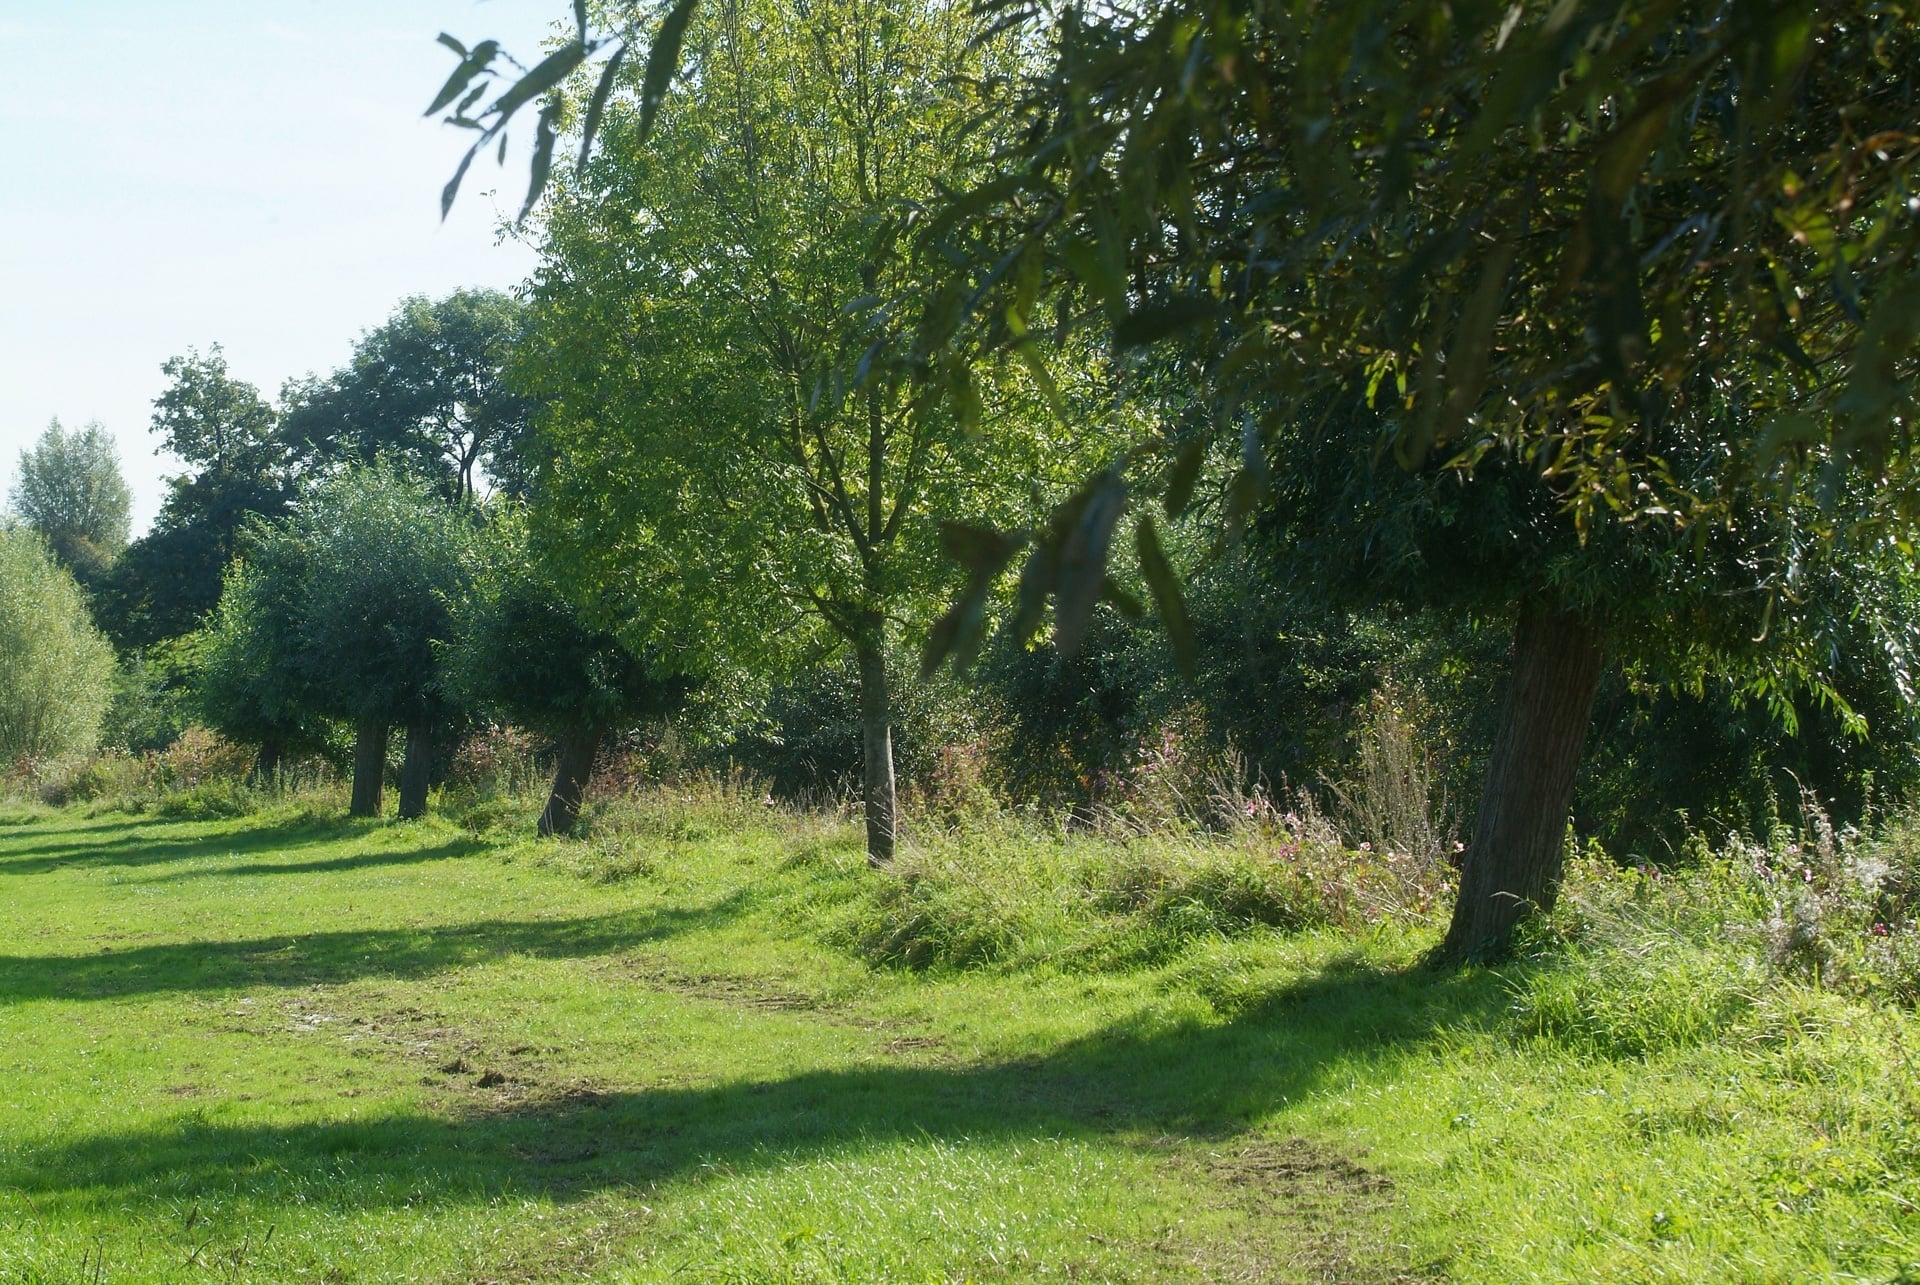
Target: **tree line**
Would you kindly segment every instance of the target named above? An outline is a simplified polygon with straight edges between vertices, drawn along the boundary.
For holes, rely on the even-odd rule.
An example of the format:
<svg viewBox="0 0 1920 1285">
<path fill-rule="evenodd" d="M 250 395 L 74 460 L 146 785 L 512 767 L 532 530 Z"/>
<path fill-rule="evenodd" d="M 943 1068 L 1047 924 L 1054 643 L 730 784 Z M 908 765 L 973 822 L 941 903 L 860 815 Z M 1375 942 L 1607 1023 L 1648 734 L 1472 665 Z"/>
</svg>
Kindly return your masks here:
<svg viewBox="0 0 1920 1285">
<path fill-rule="evenodd" d="M 123 648 L 198 632 L 228 728 L 269 750 L 354 727 L 357 811 L 375 810 L 388 730 L 406 729 L 400 810 L 423 808 L 436 751 L 477 701 L 512 702 L 561 749 L 547 827 L 565 829 L 596 743 L 624 723 L 690 702 L 773 743 L 805 738 L 775 716 L 843 654 L 870 860 L 885 867 L 898 833 L 895 738 L 903 711 L 954 660 L 992 712 L 1002 788 L 1087 802 L 1151 727 L 1183 712 L 1268 777 L 1311 780 L 1341 758 L 1353 709 L 1383 669 L 1426 690 L 1478 782 L 1449 957 L 1495 954 L 1525 912 L 1552 904 L 1571 813 L 1630 842 L 1651 842 L 1673 809 L 1738 811 L 1791 778 L 1858 802 L 1911 776 L 1914 591 L 1909 455 L 1915 349 L 1912 24 L 1881 5 L 1360 3 L 1313 13 L 1263 0 L 961 5 L 937 0 L 683 1 L 656 9 L 579 5 L 571 30 L 517 74 L 493 41 L 467 47 L 433 108 L 490 146 L 524 110 L 537 115 L 527 222 L 542 265 L 474 360 L 454 302 L 409 304 L 331 378 L 290 385 L 271 406 L 206 355 L 179 359 L 155 420 L 190 470 L 156 524 L 98 583 L 95 609 Z"/>
</svg>

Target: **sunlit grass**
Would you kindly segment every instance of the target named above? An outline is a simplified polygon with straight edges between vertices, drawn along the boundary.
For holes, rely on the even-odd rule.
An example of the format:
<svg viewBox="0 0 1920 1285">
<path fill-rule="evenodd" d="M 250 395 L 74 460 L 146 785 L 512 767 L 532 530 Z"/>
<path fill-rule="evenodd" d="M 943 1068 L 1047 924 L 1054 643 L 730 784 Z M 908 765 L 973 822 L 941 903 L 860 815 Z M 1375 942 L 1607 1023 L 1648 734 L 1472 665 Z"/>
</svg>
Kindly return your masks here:
<svg viewBox="0 0 1920 1285">
<path fill-rule="evenodd" d="M 837 822 L 673 801 L 573 844 L 535 842 L 443 823 L 346 822 L 285 807 L 213 823 L 15 809 L 0 831 L 0 1280 L 895 1280 L 1892 1279 L 1920 1259 L 1912 1018 L 1812 984 L 1755 974 L 1739 941 L 1627 953 L 1596 941 L 1497 972 L 1435 973 L 1419 965 L 1432 928 L 1400 918 L 1314 927 L 1221 908 L 1270 905 L 1233 879 L 1208 883 L 1206 853 L 1111 852 L 1114 869 L 1161 858 L 1174 874 L 1099 875 L 1097 844 L 976 849 L 983 877 L 1018 859 L 1026 881 L 942 890 L 970 849 L 948 845 L 915 857 L 927 932 L 997 923 L 998 947 L 908 960 L 883 948 L 902 893 Z"/>
</svg>

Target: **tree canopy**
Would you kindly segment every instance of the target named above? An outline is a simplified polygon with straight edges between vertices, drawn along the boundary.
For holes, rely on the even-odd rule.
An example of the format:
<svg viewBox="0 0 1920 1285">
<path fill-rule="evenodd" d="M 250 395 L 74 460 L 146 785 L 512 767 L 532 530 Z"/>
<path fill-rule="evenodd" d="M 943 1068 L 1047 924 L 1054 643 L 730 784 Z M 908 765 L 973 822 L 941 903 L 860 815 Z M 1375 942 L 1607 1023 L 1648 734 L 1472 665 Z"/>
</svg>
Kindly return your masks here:
<svg viewBox="0 0 1920 1285">
<path fill-rule="evenodd" d="M 11 765 L 22 759 L 49 759 L 84 753 L 94 748 L 112 692 L 115 660 L 111 646 L 92 625 L 84 598 L 72 575 L 56 561 L 38 532 L 0 519 L 0 658 L 0 763 Z"/>
<path fill-rule="evenodd" d="M 289 387 L 283 433 L 296 452 L 322 463 L 346 459 L 403 461 L 436 481 L 449 499 L 457 503 L 474 496 L 484 472 L 516 493 L 524 489 L 525 464 L 521 459 L 528 409 L 501 376 L 520 327 L 520 307 L 512 297 L 495 290 L 459 290 L 437 301 L 418 296 L 404 300 L 386 322 L 361 337 L 348 364 L 326 378 Z"/>
<path fill-rule="evenodd" d="M 97 579 L 126 547 L 130 532 L 132 493 L 120 471 L 118 455 L 111 435 L 96 421 L 69 432 L 55 418 L 33 446 L 22 452 L 10 501 L 16 514 L 38 531 L 61 562 L 87 581 Z"/>
</svg>

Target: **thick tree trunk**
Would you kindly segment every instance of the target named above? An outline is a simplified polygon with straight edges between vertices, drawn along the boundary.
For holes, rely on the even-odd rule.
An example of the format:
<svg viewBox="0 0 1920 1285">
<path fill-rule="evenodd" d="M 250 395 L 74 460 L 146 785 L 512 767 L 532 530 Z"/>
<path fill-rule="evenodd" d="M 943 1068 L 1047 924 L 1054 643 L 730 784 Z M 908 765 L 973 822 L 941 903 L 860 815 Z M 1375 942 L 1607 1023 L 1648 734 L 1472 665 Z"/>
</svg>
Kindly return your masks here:
<svg viewBox="0 0 1920 1285">
<path fill-rule="evenodd" d="M 349 814 L 355 817 L 377 817 L 382 813 L 384 777 L 389 726 L 384 723 L 366 719 L 355 726 L 354 772 Z"/>
<path fill-rule="evenodd" d="M 571 730 L 561 738 L 557 765 L 548 802 L 539 820 L 538 833 L 542 836 L 571 834 L 578 821 L 585 789 L 588 785 L 602 735 L 600 728 L 583 727 Z"/>
<path fill-rule="evenodd" d="M 1559 886 L 1574 783 L 1604 662 L 1601 633 L 1576 615 L 1553 612 L 1530 602 L 1522 604 L 1514 642 L 1512 677 L 1463 868 L 1456 910 L 1439 958 L 1455 963 L 1498 957 L 1507 947 L 1513 928 L 1528 914 L 1551 910 Z"/>
<path fill-rule="evenodd" d="M 890 699 L 884 654 L 876 641 L 855 647 L 859 674 L 863 749 L 863 795 L 869 864 L 877 868 L 889 865 L 894 855 L 896 832 L 896 785 L 891 742 Z"/>
<path fill-rule="evenodd" d="M 434 727 L 431 722 L 424 721 L 408 725 L 399 786 L 398 815 L 400 819 L 418 819 L 426 814 L 435 746 Z"/>
</svg>

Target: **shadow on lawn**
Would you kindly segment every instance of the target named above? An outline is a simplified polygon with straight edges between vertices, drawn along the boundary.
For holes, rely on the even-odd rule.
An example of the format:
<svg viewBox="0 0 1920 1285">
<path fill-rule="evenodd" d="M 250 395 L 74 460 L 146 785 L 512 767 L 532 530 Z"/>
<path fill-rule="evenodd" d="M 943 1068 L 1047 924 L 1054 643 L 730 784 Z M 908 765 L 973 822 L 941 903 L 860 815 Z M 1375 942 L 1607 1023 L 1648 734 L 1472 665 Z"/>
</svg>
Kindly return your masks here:
<svg viewBox="0 0 1920 1285">
<path fill-rule="evenodd" d="M 862 1066 L 709 1087 L 540 1095 L 454 1119 L 422 1114 L 292 1125 L 185 1123 L 19 1149 L 0 1157 L 0 1183 L 38 1194 L 84 1189 L 184 1202 L 207 1192 L 240 1190 L 263 1202 L 301 1195 L 355 1208 L 479 1200 L 508 1191 L 571 1200 L 608 1188 L 685 1178 L 706 1167 L 749 1171 L 867 1144 L 917 1138 L 946 1140 L 1193 1136 L 1229 1139 L 1280 1102 L 1313 1090 L 1343 1057 L 1428 1043 L 1452 1027 L 1488 1020 L 1507 1000 L 1499 979 L 1486 975 L 1329 971 L 1280 992 L 1228 1022 L 1115 1027 L 1044 1057 L 975 1067 Z"/>
<path fill-rule="evenodd" d="M 577 919 L 493 920 L 439 927 L 376 929 L 290 934 L 245 940 L 157 944 L 84 955 L 0 956 L 0 1005 L 35 1000 L 92 1000 L 193 991 L 335 984 L 362 978 L 410 979 L 518 955 L 540 958 L 586 958 L 720 924 L 743 911 L 750 896 L 742 890 L 709 905 L 686 909 L 643 910 Z M 425 851 L 418 859 L 429 860 L 465 846 L 465 839 Z"/>
<path fill-rule="evenodd" d="M 41 874 L 68 867 L 139 867 L 205 858 L 270 853 L 338 841 L 358 828 L 368 836 L 380 836 L 379 823 L 328 819 L 289 824 L 282 819 L 265 819 L 235 830 L 206 834 L 204 825 L 195 825 L 187 835 L 156 835 L 151 831 L 169 823 L 163 820 L 143 820 L 90 828 L 79 832 L 67 828 L 54 832 L 66 842 L 49 845 L 34 845 L 15 852 L 0 851 L 0 876 Z M 21 831 L 0 831 L 0 848 L 21 848 L 12 841 L 23 836 Z M 102 841 L 98 834 L 125 830 L 128 834 Z M 397 829 L 394 838 L 401 843 L 411 838 L 404 829 Z"/>
</svg>

